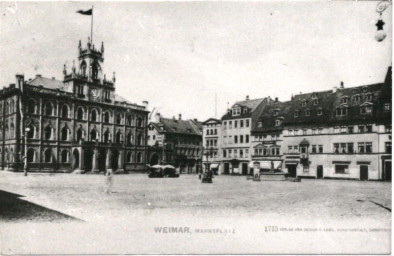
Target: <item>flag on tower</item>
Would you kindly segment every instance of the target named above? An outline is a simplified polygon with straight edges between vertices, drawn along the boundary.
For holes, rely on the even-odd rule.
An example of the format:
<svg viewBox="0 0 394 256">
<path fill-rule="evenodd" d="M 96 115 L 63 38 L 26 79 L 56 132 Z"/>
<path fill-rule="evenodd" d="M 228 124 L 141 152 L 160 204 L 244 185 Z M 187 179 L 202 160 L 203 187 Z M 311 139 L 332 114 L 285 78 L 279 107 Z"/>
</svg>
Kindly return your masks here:
<svg viewBox="0 0 394 256">
<path fill-rule="evenodd" d="M 91 9 L 85 11 L 81 10 L 78 10 L 77 13 L 79 13 L 83 15 L 92 15 L 93 9 L 92 11 L 92 7 Z"/>
</svg>

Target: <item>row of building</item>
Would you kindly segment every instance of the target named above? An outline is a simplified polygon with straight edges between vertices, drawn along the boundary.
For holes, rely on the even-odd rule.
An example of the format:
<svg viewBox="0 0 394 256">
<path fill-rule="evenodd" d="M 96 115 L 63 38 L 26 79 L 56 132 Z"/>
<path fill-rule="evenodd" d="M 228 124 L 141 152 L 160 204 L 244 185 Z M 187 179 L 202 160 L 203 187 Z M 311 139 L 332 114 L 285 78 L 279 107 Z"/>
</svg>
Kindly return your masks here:
<svg viewBox="0 0 394 256">
<path fill-rule="evenodd" d="M 157 113 L 150 117 L 147 100 L 141 104 L 131 103 L 115 93 L 115 72 L 109 80 L 103 72 L 104 56 L 104 44 L 98 49 L 88 40 L 86 47 L 79 41 L 77 62 L 70 68 L 64 67 L 62 81 L 37 75 L 34 79 L 26 80 L 23 75 L 17 75 L 14 83 L 0 90 L 0 168 L 16 171 L 23 170 L 25 162 L 29 171 L 94 172 L 110 169 L 121 171 L 144 171 L 149 165 L 170 164 L 180 168 L 182 173 L 194 173 L 204 169 L 212 169 L 221 174 L 249 175 L 255 167 L 263 171 L 281 171 L 293 176 L 320 178 L 343 178 L 377 180 L 391 180 L 391 67 L 383 83 L 347 88 L 342 85 L 332 90 L 295 95 L 291 100 L 283 102 L 269 97 L 251 100 L 248 96 L 244 101 L 237 102 L 219 119 L 211 118 L 202 123 L 195 119 L 185 120 L 180 117 L 166 118 Z"/>
<path fill-rule="evenodd" d="M 339 88 L 326 91 L 319 91 L 295 95 L 288 101 L 283 102 L 269 97 L 251 100 L 247 95 L 246 100 L 235 103 L 220 120 L 212 118 L 203 123 L 203 140 L 204 152 L 203 165 L 221 174 L 232 174 L 247 175 L 252 173 L 254 168 L 258 168 L 263 172 L 281 171 L 292 177 L 325 178 L 357 179 L 364 180 L 391 180 L 391 153 L 392 93 L 391 89 L 392 79 L 392 72 L 390 67 L 383 83 L 347 88 L 341 83 Z"/>
</svg>

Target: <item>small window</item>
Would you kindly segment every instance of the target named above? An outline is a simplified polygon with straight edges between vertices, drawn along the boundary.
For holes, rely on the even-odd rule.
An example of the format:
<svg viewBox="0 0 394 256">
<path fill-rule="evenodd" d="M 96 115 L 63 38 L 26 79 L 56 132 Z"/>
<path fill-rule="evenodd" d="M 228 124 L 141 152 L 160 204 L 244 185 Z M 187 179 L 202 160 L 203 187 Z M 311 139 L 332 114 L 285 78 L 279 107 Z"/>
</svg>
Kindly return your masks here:
<svg viewBox="0 0 394 256">
<path fill-rule="evenodd" d="M 294 116 L 296 119 L 299 115 L 299 112 L 300 111 L 296 110 L 294 112 Z"/>
<path fill-rule="evenodd" d="M 276 126 L 280 126 L 281 122 L 281 120 L 277 119 L 275 123 Z"/>
<path fill-rule="evenodd" d="M 262 122 L 260 120 L 258 123 L 258 127 L 261 128 L 262 126 Z"/>
<path fill-rule="evenodd" d="M 391 107 L 391 104 L 389 103 L 385 103 L 384 106 L 384 111 L 390 111 Z"/>
<path fill-rule="evenodd" d="M 306 116 L 310 116 L 310 110 L 306 110 L 305 114 Z"/>
<path fill-rule="evenodd" d="M 322 115 L 322 109 L 320 108 L 318 109 L 317 110 L 317 115 Z"/>
<path fill-rule="evenodd" d="M 349 170 L 348 165 L 335 165 L 335 173 L 342 174 L 348 174 Z"/>
<path fill-rule="evenodd" d="M 313 102 L 314 105 L 318 105 L 319 104 L 319 100 L 318 99 L 314 99 Z"/>
</svg>

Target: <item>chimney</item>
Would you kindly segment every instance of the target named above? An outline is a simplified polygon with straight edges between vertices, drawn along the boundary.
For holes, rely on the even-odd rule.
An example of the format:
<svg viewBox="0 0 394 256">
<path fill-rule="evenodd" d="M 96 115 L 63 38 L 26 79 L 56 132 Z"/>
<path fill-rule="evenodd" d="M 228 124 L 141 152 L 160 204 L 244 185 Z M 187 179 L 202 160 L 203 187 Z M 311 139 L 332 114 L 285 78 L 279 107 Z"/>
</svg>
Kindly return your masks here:
<svg viewBox="0 0 394 256">
<path fill-rule="evenodd" d="M 158 111 L 155 115 L 155 118 L 154 119 L 156 123 L 159 123 L 161 119 L 161 115 Z"/>
<path fill-rule="evenodd" d="M 333 87 L 333 91 L 332 89 L 333 93 L 336 93 L 337 89 L 337 87 Z"/>
<path fill-rule="evenodd" d="M 179 120 L 182 120 L 182 114 L 179 114 L 178 118 L 179 116 Z"/>
<path fill-rule="evenodd" d="M 342 89 L 344 88 L 344 83 L 345 82 L 341 81 L 340 86 L 341 90 Z"/>
<path fill-rule="evenodd" d="M 36 78 L 42 77 L 41 74 L 36 74 Z"/>
<path fill-rule="evenodd" d="M 278 102 L 278 97 L 275 97 L 275 102 Z"/>
<path fill-rule="evenodd" d="M 249 100 L 249 95 L 246 95 L 246 100 Z"/>
<path fill-rule="evenodd" d="M 144 106 L 147 111 L 148 107 L 149 102 L 145 100 L 143 101 L 142 102 L 143 107 Z"/>
<path fill-rule="evenodd" d="M 22 74 L 16 74 L 16 86 L 19 90 L 20 89 L 23 87 L 24 81 L 24 75 Z"/>
</svg>

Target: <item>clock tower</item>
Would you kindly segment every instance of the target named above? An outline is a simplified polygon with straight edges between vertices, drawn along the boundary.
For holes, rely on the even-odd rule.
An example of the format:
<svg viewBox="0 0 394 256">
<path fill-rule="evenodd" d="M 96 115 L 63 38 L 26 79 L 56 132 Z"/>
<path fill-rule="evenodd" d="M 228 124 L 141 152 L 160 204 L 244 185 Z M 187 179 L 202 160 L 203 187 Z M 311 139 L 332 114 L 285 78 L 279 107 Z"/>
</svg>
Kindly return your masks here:
<svg viewBox="0 0 394 256">
<path fill-rule="evenodd" d="M 113 101 L 115 86 L 114 88 L 115 80 L 115 73 L 113 73 L 113 77 L 111 80 L 107 80 L 106 76 L 103 72 L 104 52 L 104 46 L 103 42 L 98 50 L 93 43 L 92 45 L 89 37 L 86 47 L 83 47 L 81 41 L 79 41 L 78 50 L 78 62 L 76 68 L 74 60 L 71 73 L 67 73 L 67 68 L 64 64 L 64 79 L 65 87 L 70 88 L 75 95 L 92 101 L 107 102 Z"/>
</svg>

